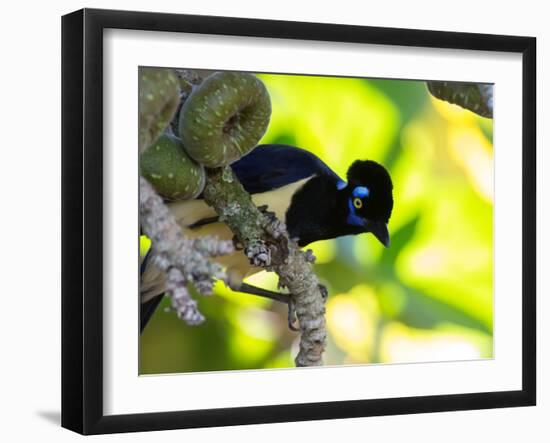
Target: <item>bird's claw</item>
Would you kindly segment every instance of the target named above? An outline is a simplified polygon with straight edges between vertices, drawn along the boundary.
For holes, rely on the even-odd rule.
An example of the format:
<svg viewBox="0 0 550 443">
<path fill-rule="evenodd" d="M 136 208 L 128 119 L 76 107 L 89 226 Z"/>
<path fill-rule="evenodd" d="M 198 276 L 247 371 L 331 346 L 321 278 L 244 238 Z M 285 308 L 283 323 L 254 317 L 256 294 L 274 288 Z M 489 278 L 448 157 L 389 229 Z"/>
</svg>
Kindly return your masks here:
<svg viewBox="0 0 550 443">
<path fill-rule="evenodd" d="M 300 331 L 299 324 L 296 313 L 295 302 L 291 295 L 289 295 L 288 306 L 288 326 L 290 330 L 295 332 Z M 328 297 L 328 291 L 325 285 L 319 283 L 318 287 L 323 299 L 323 301 L 325 304 Z"/>
<path fill-rule="evenodd" d="M 303 252 L 304 256 L 304 257 L 308 263 L 312 263 L 313 265 L 316 261 L 316 258 L 312 250 L 311 249 L 307 249 L 307 250 Z"/>
<path fill-rule="evenodd" d="M 295 326 L 296 323 L 298 323 L 295 307 L 295 303 L 291 296 L 289 296 L 288 307 L 288 326 L 290 330 L 296 332 L 300 330 L 299 325 Z"/>
<path fill-rule="evenodd" d="M 267 205 L 258 206 L 258 210 L 266 217 L 263 224 L 264 229 L 271 235 L 275 238 L 279 238 L 283 234 L 286 229 L 285 225 L 278 219 L 275 212 L 269 210 Z"/>
<path fill-rule="evenodd" d="M 258 210 L 265 215 L 269 217 L 275 217 L 275 213 L 271 211 L 268 210 L 268 205 L 260 205 L 262 206 L 258 206 Z"/>
<path fill-rule="evenodd" d="M 259 206 L 258 209 L 263 215 L 267 217 L 270 223 L 277 221 L 276 215 L 275 212 L 268 210 L 268 205 L 261 205 L 263 206 Z"/>
<path fill-rule="evenodd" d="M 323 299 L 323 302 L 326 303 L 328 296 L 328 291 L 325 285 L 321 284 L 319 284 L 318 287 Z"/>
<path fill-rule="evenodd" d="M 233 242 L 233 244 L 236 250 L 242 250 L 244 249 L 244 245 L 243 244 L 239 239 L 237 236 L 233 236 L 232 240 Z"/>
</svg>

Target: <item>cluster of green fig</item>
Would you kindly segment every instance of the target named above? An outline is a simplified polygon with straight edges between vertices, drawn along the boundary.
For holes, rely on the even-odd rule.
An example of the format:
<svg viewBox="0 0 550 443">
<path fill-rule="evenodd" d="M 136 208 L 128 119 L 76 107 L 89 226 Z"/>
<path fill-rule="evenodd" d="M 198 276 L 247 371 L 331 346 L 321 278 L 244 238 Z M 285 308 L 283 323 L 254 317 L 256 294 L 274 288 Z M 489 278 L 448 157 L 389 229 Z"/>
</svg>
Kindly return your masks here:
<svg viewBox="0 0 550 443">
<path fill-rule="evenodd" d="M 163 68 L 139 68 L 139 134 L 140 172 L 164 198 L 171 200 L 191 199 L 201 194 L 205 184 L 205 168 L 216 168 L 231 164 L 252 150 L 266 131 L 271 113 L 270 97 L 263 83 L 253 74 L 230 72 L 216 72 L 209 75 L 198 85 L 193 86 L 191 92 L 181 89 L 180 79 L 174 70 Z M 180 110 L 181 97 L 185 98 Z"/>
<path fill-rule="evenodd" d="M 441 81 L 427 81 L 428 91 L 435 97 L 469 110 L 483 117 L 489 118 L 493 118 L 493 85 L 489 84 Z"/>
</svg>

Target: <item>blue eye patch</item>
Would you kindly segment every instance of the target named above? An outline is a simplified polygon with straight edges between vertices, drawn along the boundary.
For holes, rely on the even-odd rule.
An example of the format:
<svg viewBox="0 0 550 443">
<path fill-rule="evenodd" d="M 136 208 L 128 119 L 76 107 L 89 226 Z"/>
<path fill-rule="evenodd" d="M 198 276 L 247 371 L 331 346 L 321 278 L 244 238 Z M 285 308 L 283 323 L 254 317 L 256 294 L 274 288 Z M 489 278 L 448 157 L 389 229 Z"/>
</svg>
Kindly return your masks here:
<svg viewBox="0 0 550 443">
<path fill-rule="evenodd" d="M 368 188 L 367 187 L 359 186 L 353 190 L 353 197 L 363 198 L 367 197 L 370 193 Z"/>
<path fill-rule="evenodd" d="M 364 198 L 369 195 L 369 191 L 367 187 L 358 186 L 353 190 L 352 194 L 352 198 L 349 199 L 348 203 L 349 213 L 347 219 L 347 223 L 351 225 L 358 226 L 364 226 L 365 220 L 356 214 L 356 211 L 352 201 L 355 198 Z"/>
</svg>

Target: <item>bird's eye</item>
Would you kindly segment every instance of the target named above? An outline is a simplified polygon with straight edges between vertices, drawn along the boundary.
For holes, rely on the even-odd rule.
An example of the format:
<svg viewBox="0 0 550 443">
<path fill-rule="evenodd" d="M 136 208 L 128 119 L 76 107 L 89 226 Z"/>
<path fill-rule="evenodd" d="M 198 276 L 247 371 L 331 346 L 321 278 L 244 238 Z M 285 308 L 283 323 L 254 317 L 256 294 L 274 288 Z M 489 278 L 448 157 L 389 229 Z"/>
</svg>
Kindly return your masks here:
<svg viewBox="0 0 550 443">
<path fill-rule="evenodd" d="M 358 209 L 361 209 L 363 205 L 363 203 L 361 199 L 359 198 L 354 198 L 353 203 L 354 207 Z"/>
</svg>

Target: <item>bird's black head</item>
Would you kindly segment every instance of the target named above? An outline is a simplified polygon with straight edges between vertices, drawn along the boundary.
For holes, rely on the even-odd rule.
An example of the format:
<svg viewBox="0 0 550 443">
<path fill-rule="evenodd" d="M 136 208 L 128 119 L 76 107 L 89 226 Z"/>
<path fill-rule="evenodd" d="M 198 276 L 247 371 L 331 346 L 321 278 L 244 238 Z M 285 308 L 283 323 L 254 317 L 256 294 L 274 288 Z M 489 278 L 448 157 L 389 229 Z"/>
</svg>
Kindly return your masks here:
<svg viewBox="0 0 550 443">
<path fill-rule="evenodd" d="M 350 167 L 347 174 L 348 184 L 343 190 L 347 197 L 347 224 L 364 232 L 371 232 L 384 246 L 388 247 L 390 242 L 387 226 L 393 208 L 392 183 L 389 173 L 382 165 L 370 160 L 363 161 L 357 160 Z"/>
</svg>

